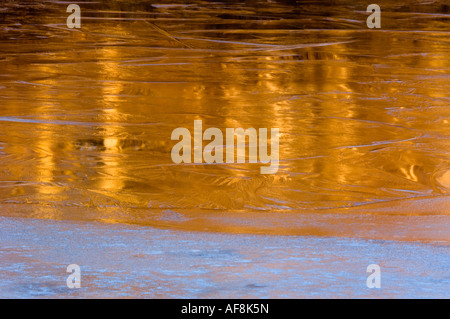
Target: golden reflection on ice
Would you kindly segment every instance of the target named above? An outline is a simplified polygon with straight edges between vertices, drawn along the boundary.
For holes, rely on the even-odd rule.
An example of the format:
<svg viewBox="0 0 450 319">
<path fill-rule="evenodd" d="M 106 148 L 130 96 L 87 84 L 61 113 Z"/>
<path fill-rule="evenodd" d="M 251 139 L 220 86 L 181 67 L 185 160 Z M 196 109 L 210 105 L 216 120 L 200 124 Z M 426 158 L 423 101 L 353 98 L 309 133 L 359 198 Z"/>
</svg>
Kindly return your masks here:
<svg viewBox="0 0 450 319">
<path fill-rule="evenodd" d="M 40 205 L 41 215 L 71 217 L 161 225 L 181 223 L 209 228 L 201 219 L 163 218 L 165 210 L 212 213 L 227 212 L 257 213 L 345 211 L 375 204 L 390 206 L 395 202 L 429 198 L 446 199 L 450 192 L 449 171 L 450 160 L 448 95 L 449 87 L 448 29 L 441 19 L 431 20 L 412 14 L 402 30 L 396 29 L 398 20 L 406 21 L 393 10 L 379 31 L 361 28 L 360 6 L 355 4 L 354 11 L 337 10 L 326 22 L 307 11 L 295 19 L 288 13 L 293 10 L 287 2 L 275 1 L 250 14 L 251 19 L 237 19 L 234 9 L 220 4 L 208 9 L 196 2 L 192 4 L 202 16 L 186 8 L 192 16 L 187 17 L 175 8 L 155 7 L 148 12 L 139 4 L 130 4 L 130 12 L 123 12 L 112 2 L 91 3 L 80 30 L 66 30 L 59 15 L 45 14 L 33 17 L 34 24 L 19 24 L 7 5 L 0 29 L 0 164 L 0 203 Z M 194 120 L 202 120 L 205 128 L 280 128 L 280 167 L 276 176 L 259 175 L 259 164 L 175 165 L 171 160 L 171 132 L 178 127 L 193 128 Z M 286 19 L 259 19 L 274 14 Z M 228 226 L 235 232 L 250 226 Z M 149 20 L 165 30 L 149 27 Z M 411 209 L 398 208 L 404 214 L 411 214 Z M 52 8 L 57 12 L 58 3 L 47 3 Z M 444 204 L 442 214 L 450 214 Z M 418 205 L 414 212 L 425 212 Z M 431 6 L 437 13 L 442 7 Z"/>
</svg>

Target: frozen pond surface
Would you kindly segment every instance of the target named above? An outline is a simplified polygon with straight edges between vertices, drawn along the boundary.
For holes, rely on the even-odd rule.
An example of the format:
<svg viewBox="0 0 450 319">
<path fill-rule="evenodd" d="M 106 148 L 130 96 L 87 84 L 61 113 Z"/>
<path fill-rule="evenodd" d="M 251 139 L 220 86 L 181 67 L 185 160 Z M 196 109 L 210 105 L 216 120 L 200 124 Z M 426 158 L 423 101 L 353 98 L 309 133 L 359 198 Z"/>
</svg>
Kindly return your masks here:
<svg viewBox="0 0 450 319">
<path fill-rule="evenodd" d="M 382 29 L 372 30 L 366 27 L 366 4 L 350 1 L 237 1 L 81 1 L 81 29 L 67 28 L 67 2 L 48 0 L 25 1 L 13 0 L 0 3 L 0 222 L 0 297 L 274 297 L 449 297 L 450 189 L 450 30 L 448 1 L 381 1 Z M 202 120 L 205 128 L 280 128 L 280 161 L 277 175 L 260 175 L 261 164 L 181 165 L 171 161 L 172 131 L 180 126 L 192 130 L 194 120 Z M 74 292 L 65 288 L 65 268 L 73 262 L 82 266 L 83 288 Z M 374 262 L 382 268 L 382 290 L 366 288 L 366 267 Z"/>
<path fill-rule="evenodd" d="M 160 298 L 400 298 L 448 298 L 450 286 L 450 248 L 444 245 L 344 238 L 279 236 L 182 232 L 174 230 L 161 230 L 148 227 L 90 223 L 8 218 L 3 216 L 0 220 L 1 231 L 0 236 L 0 297 L 62 298 L 83 297 L 94 298 L 127 297 Z M 66 288 L 66 267 L 74 262 L 81 267 L 81 288 L 72 290 Z M 366 269 L 369 264 L 378 264 L 381 268 L 381 289 L 369 289 L 366 285 Z"/>
<path fill-rule="evenodd" d="M 408 2 L 386 1 L 381 2 L 383 24 L 381 29 L 368 29 L 366 7 L 354 2 L 338 1 L 332 6 L 322 1 L 299 2 L 296 6 L 292 1 L 207 2 L 193 1 L 187 6 L 183 1 L 113 1 L 81 2 L 82 24 L 80 30 L 66 27 L 66 3 L 54 1 L 11 1 L 1 5 L 0 36 L 0 204 L 34 204 L 43 208 L 54 207 L 67 218 L 77 218 L 97 207 L 103 219 L 145 223 L 154 222 L 151 211 L 189 209 L 211 213 L 217 211 L 274 212 L 303 212 L 354 207 L 375 203 L 390 205 L 395 200 L 446 196 L 450 193 L 449 24 L 449 8 L 444 1 Z M 261 164 L 182 165 L 172 163 L 170 152 L 176 142 L 171 140 L 171 132 L 178 127 L 193 129 L 194 120 L 203 120 L 203 128 L 280 128 L 280 165 L 276 175 L 260 175 Z M 149 210 L 147 218 L 133 214 L 134 209 Z M 43 212 L 40 217 L 59 218 Z"/>
</svg>

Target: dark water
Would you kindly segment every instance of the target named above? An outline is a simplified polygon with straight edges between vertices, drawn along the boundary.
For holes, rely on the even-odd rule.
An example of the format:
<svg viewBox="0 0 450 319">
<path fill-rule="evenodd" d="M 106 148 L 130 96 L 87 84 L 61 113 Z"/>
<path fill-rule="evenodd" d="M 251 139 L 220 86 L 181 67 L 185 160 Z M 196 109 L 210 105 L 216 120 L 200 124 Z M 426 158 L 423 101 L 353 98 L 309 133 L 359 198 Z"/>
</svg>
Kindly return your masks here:
<svg viewBox="0 0 450 319">
<path fill-rule="evenodd" d="M 135 223 L 208 230 L 203 218 L 214 219 L 216 229 L 243 231 L 252 229 L 252 218 L 264 216 L 265 228 L 276 232 L 280 214 L 289 213 L 285 226 L 300 218 L 307 219 L 302 213 L 328 213 L 325 224 L 331 226 L 339 221 L 336 214 L 351 211 L 408 215 L 440 214 L 439 239 L 449 238 L 448 224 L 450 183 L 450 75 L 449 5 L 444 1 L 377 1 L 382 10 L 382 29 L 367 29 L 365 5 L 342 1 L 195 1 L 187 3 L 180 1 L 107 1 L 81 2 L 82 22 L 81 29 L 67 29 L 67 3 L 55 1 L 5 1 L 0 6 L 0 205 L 2 215 Z M 202 120 L 204 128 L 280 128 L 280 161 L 277 175 L 260 175 L 260 164 L 174 164 L 171 159 L 171 132 L 178 127 L 193 129 L 193 120 Z M 227 226 L 226 218 L 241 213 L 250 216 L 237 226 Z M 300 232 L 323 234 L 315 228 Z M 383 220 L 379 225 L 388 227 L 389 221 Z"/>
</svg>

